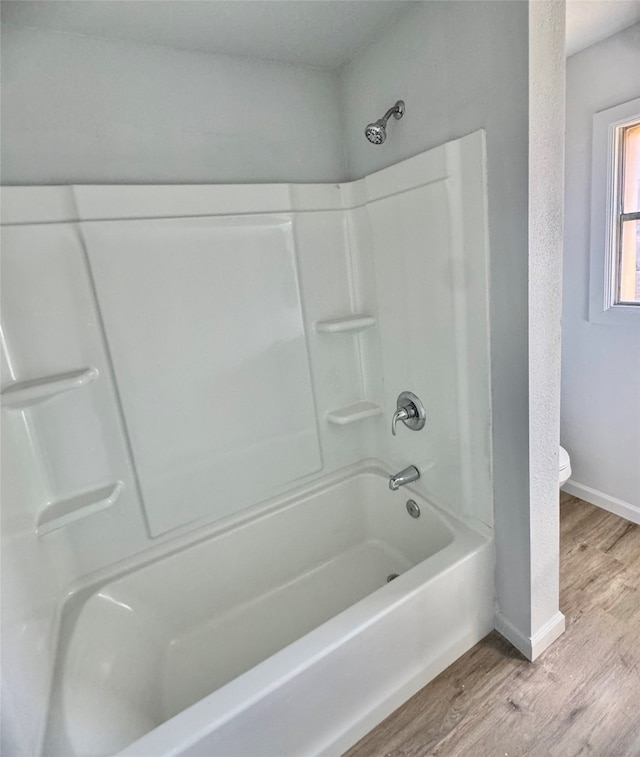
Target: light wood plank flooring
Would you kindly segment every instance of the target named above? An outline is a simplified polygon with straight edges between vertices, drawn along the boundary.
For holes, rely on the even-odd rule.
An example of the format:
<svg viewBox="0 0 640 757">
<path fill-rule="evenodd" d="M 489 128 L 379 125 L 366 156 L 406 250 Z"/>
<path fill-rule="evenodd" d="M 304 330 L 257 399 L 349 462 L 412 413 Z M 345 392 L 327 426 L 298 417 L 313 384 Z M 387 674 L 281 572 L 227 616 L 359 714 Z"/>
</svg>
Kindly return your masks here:
<svg viewBox="0 0 640 757">
<path fill-rule="evenodd" d="M 592 757 L 640 757 L 640 527 L 568 495 L 561 494 L 561 611 L 566 615 L 567 631 L 535 663 L 530 663 L 494 631 L 406 703 L 347 752 L 347 757 L 412 757 L 425 754 L 443 757 L 570 757 L 585 755 Z"/>
</svg>

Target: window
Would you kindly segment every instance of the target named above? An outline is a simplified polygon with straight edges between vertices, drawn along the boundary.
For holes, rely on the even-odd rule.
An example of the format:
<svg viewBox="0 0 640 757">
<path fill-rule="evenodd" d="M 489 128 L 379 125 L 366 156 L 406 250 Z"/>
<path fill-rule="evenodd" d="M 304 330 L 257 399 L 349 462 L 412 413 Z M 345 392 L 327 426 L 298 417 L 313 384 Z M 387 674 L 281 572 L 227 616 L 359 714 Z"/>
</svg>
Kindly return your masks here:
<svg viewBox="0 0 640 757">
<path fill-rule="evenodd" d="M 592 191 L 590 311 L 590 320 L 603 323 L 621 322 L 632 315 L 640 315 L 640 99 L 638 99 L 594 115 Z"/>
<path fill-rule="evenodd" d="M 616 172 L 619 178 L 618 201 L 618 218 L 615 227 L 615 248 L 617 264 L 615 275 L 616 290 L 614 294 L 614 304 L 627 304 L 640 305 L 640 118 L 633 122 L 616 128 L 618 164 Z"/>
</svg>

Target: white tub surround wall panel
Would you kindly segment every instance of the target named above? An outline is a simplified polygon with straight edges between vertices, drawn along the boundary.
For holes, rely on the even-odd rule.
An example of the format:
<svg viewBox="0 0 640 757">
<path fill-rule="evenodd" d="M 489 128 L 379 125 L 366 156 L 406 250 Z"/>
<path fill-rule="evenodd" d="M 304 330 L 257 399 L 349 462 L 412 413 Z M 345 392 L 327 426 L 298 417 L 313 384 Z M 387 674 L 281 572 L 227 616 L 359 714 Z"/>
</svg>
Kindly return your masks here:
<svg viewBox="0 0 640 757">
<path fill-rule="evenodd" d="M 297 272 L 303 297 L 296 307 L 302 310 L 325 472 L 352 463 L 364 453 L 379 456 L 388 435 L 388 422 L 396 400 L 384 399 L 380 333 L 389 326 L 379 322 L 361 332 L 325 333 L 316 329 L 316 323 L 366 313 L 378 315 L 378 293 L 387 275 L 393 279 L 393 270 L 376 272 L 370 250 L 374 245 L 377 206 L 401 197 L 405 191 L 427 184 L 427 195 L 441 177 L 448 175 L 446 196 L 436 193 L 437 205 L 426 211 L 431 219 L 429 233 L 447 236 L 443 229 L 460 217 L 473 218 L 474 229 L 483 228 L 484 214 L 481 137 L 475 135 L 406 162 L 396 171 L 384 171 L 363 181 L 342 185 L 249 186 L 244 193 L 233 187 L 75 187 L 73 193 L 86 238 L 95 248 L 97 231 L 126 234 L 135 229 L 234 225 L 230 214 L 258 227 L 266 211 L 278 210 L 287 219 L 292 218 L 297 255 Z M 444 309 L 456 315 L 456 337 L 434 342 L 433 351 L 419 370 L 428 376 L 428 361 L 447 365 L 452 382 L 457 365 L 467 374 L 464 353 L 476 344 L 485 345 L 486 293 L 471 289 L 486 281 L 484 252 L 470 254 L 476 234 L 458 231 L 454 242 L 442 241 L 452 260 L 442 259 L 444 270 L 426 270 L 422 290 L 417 277 L 407 276 L 408 285 L 419 288 L 409 299 L 399 290 L 396 300 L 406 308 L 423 304 L 423 290 L 440 283 L 438 306 L 424 319 L 437 323 Z M 444 498 L 447 504 L 487 522 L 487 422 L 484 414 L 469 428 L 463 409 L 473 403 L 457 390 L 457 418 L 450 416 L 459 450 L 451 449 L 458 461 L 448 460 L 449 469 L 464 467 L 463 480 L 469 479 L 469 455 L 460 454 L 469 443 L 466 436 L 473 431 L 484 444 L 478 470 L 477 509 L 464 500 L 467 495 Z M 370 417 L 344 427 L 331 427 L 327 422 L 327 413 L 344 414 L 346 408 L 364 402 L 385 406 L 385 418 Z M 30 200 L 31 188 L 4 188 L 5 222 L 23 223 Z M 73 203 L 68 197 L 69 188 L 60 188 L 58 200 L 50 187 L 49 201 L 61 205 L 56 217 L 45 207 L 46 220 L 66 218 Z M 476 386 L 483 413 L 488 413 L 484 367 L 480 367 L 472 380 L 463 379 L 460 386 Z M 376 242 L 383 270 L 393 254 L 395 239 Z M 117 278 L 113 276 L 104 296 L 111 299 L 110 311 L 116 311 Z M 32 231 L 25 226 L 10 226 L 10 232 L 48 234 L 49 224 Z M 429 266 L 429 252 L 424 256 L 410 248 L 420 265 Z M 419 439 L 400 427 L 401 439 Z M 69 290 L 59 300 L 72 304 L 73 296 Z M 479 302 L 475 310 L 463 303 L 465 298 Z M 157 219 L 164 214 L 184 217 L 170 221 Z M 387 301 L 389 316 L 393 320 L 395 302 Z M 144 282 L 143 265 L 138 269 L 138 281 Z M 472 340 L 467 332 L 475 326 L 479 329 Z M 407 312 L 405 320 L 411 330 L 412 316 Z M 114 219 L 98 224 L 86 219 Z M 479 366 L 479 353 L 470 362 Z M 413 212 L 419 224 L 420 207 Z M 392 333 L 396 344 L 403 335 Z M 164 280 L 168 292 L 174 283 Z M 127 331 L 120 320 L 120 335 Z M 59 400 L 52 401 L 47 404 L 54 408 Z M 208 211 L 209 220 L 199 216 Z M 123 215 L 131 221 L 117 221 Z"/>
<path fill-rule="evenodd" d="M 348 209 L 345 214 L 347 239 L 352 275 L 352 285 L 355 293 L 354 312 L 366 314 L 375 314 L 376 320 L 375 325 L 357 334 L 357 345 L 362 366 L 362 397 L 381 408 L 383 414 L 373 421 L 374 425 L 369 424 L 368 443 L 373 450 L 373 456 L 380 459 L 384 457 L 382 441 L 390 430 L 384 410 L 384 376 L 382 370 L 381 335 L 374 259 L 372 252 L 373 248 L 372 227 L 368 220 L 368 211 L 365 201 L 366 197 L 363 182 L 356 182 L 351 184 L 343 185 L 343 201 Z M 375 426 L 375 438 L 370 432 Z"/>
<path fill-rule="evenodd" d="M 23 413 L 3 414 L 1 443 L 1 519 L 2 549 L 0 553 L 2 642 L 2 721 L 0 749 L 1 754 L 36 754 L 49 692 L 53 652 L 51 640 L 55 635 L 54 620 L 57 602 L 63 588 L 63 581 L 54 566 L 55 554 L 51 554 L 46 543 L 34 537 L 33 519 L 38 507 L 47 500 L 46 478 L 38 468 L 39 455 L 35 454 L 28 440 L 34 439 Z"/>
<path fill-rule="evenodd" d="M 1 223 L 6 224 L 18 224 L 74 221 L 78 213 L 72 188 L 68 186 L 31 186 L 24 188 L 1 186 L 0 189 L 2 201 L 0 211 Z"/>
<path fill-rule="evenodd" d="M 254 59 L 202 53 L 12 26 L 2 23 L 2 180 L 4 184 L 175 183 L 327 182 L 344 180 L 345 170 L 336 73 L 330 71 Z"/>
<path fill-rule="evenodd" d="M 313 375 L 315 400 L 325 473 L 378 453 L 376 435 L 371 433 L 373 420 L 338 429 L 326 422 L 327 413 L 369 397 L 379 403 L 380 393 L 370 393 L 367 385 L 381 381 L 376 356 L 379 352 L 377 327 L 367 328 L 366 334 L 352 333 L 323 334 L 316 330 L 315 323 L 327 318 L 361 311 L 374 312 L 376 308 L 371 260 L 367 248 L 360 250 L 347 212 L 342 208 L 348 187 L 330 185 L 202 186 L 89 186 L 36 188 L 6 187 L 2 189 L 3 220 L 7 234 L 38 234 L 44 237 L 62 227 L 58 222 L 73 218 L 84 221 L 91 219 L 113 219 L 115 225 L 119 218 L 152 220 L 162 216 L 192 218 L 199 224 L 204 213 L 221 224 L 230 223 L 229 216 L 242 217 L 251 223 L 266 213 L 278 212 L 293 220 L 293 229 L 297 247 L 297 272 L 304 297 L 302 306 L 310 365 Z M 71 313 L 78 312 L 82 305 L 74 302 L 74 286 L 59 298 Z M 80 574 L 100 566 L 89 556 L 87 564 L 77 565 Z M 8 371 L 3 386 L 16 384 L 14 376 Z M 86 282 L 76 290 L 81 298 L 86 296 Z M 30 294 L 28 300 L 36 301 L 38 296 Z M 65 331 L 75 335 L 76 326 Z M 88 223 L 87 227 L 97 228 L 100 224 Z M 33 443 L 40 443 L 36 434 Z"/>
<path fill-rule="evenodd" d="M 354 313 L 377 312 L 361 272 L 363 261 L 369 260 L 368 249 L 359 249 L 350 236 L 348 212 L 341 210 L 295 213 L 294 230 L 307 342 L 313 377 L 314 393 L 325 470 L 333 470 L 366 457 L 379 457 L 378 440 L 382 430 L 382 420 L 372 417 L 360 419 L 347 425 L 332 425 L 331 418 L 342 418 L 344 410 L 364 401 L 374 404 L 380 402 L 380 395 L 370 393 L 367 377 L 370 372 L 379 373 L 379 363 L 372 365 L 369 356 L 376 348 L 379 338 L 377 323 L 363 331 L 325 332 L 318 326 L 336 318 L 345 318 Z M 316 198 L 324 205 L 327 198 L 321 198 L 316 191 Z M 340 203 L 342 198 L 332 197 Z"/>
<path fill-rule="evenodd" d="M 3 380 L 3 399 L 12 395 L 6 391 L 16 384 L 36 380 L 46 381 L 62 374 L 89 368 L 96 379 L 28 406 L 22 411 L 3 403 L 3 420 L 15 413 L 24 412 L 23 432 L 13 441 L 19 446 L 28 447 L 34 458 L 34 470 L 43 478 L 42 485 L 48 496 L 42 501 L 29 501 L 22 511 L 32 519 L 32 527 L 47 509 L 83 493 L 120 482 L 124 484 L 119 506 L 130 512 L 129 537 L 118 540 L 125 554 L 127 540 L 145 532 L 139 516 L 135 477 L 129 461 L 124 433 L 83 248 L 76 225 L 64 223 L 6 226 L 2 230 L 3 259 L 2 300 L 3 345 L 14 381 Z M 62 587 L 69 581 L 76 569 L 69 564 L 60 579 Z M 109 530 L 110 516 L 106 512 L 97 516 L 102 528 Z M 92 538 L 80 551 L 102 549 Z M 65 537 L 51 534 L 51 539 L 65 541 Z M 83 524 L 79 521 L 73 527 L 83 529 Z M 79 565 L 85 563 L 78 554 Z"/>
<path fill-rule="evenodd" d="M 389 429 L 399 392 L 409 390 L 421 398 L 427 412 L 427 426 L 417 433 L 398 423 L 397 437 L 384 434 L 384 458 L 400 469 L 414 463 L 423 474 L 417 485 L 429 499 L 453 511 L 492 525 L 491 452 L 490 423 L 491 415 L 488 328 L 488 246 L 484 144 L 484 134 L 480 131 L 365 178 L 368 217 L 373 243 L 384 382 L 385 421 Z"/>
<path fill-rule="evenodd" d="M 67 586 L 80 575 L 140 550 L 147 537 L 99 323 L 78 230 L 67 222 L 41 225 L 4 226 L 1 231 L 2 253 L 2 388 L 90 366 L 98 373 L 95 381 L 20 409 L 2 404 L 2 604 L 3 706 L 2 753 L 35 754 L 46 701 L 52 662 L 51 633 L 57 602 Z M 70 190 L 35 190 L 34 204 L 30 207 L 29 191 L 5 204 L 3 190 L 3 218 L 31 220 L 38 209 L 47 220 L 62 220 L 70 216 Z M 119 500 L 98 513 L 91 505 L 77 509 L 77 519 L 65 528 L 36 536 L 36 524 L 44 519 L 53 527 L 64 503 L 97 488 L 115 485 L 121 488 Z"/>
<path fill-rule="evenodd" d="M 392 465 L 399 469 L 414 463 L 422 473 L 421 486 L 433 500 L 458 510 L 462 503 L 461 479 L 458 453 L 455 368 L 455 340 L 449 277 L 449 230 L 445 221 L 448 215 L 446 188 L 440 183 L 384 198 L 369 206 L 369 219 L 372 226 L 380 314 L 385 414 L 388 425 L 385 441 L 385 451 Z M 404 389 L 413 392 L 424 403 L 428 422 L 422 431 L 415 432 L 398 423 L 396 437 L 391 436 L 391 417 L 395 411 L 397 397 Z M 425 282 L 431 283 L 427 297 Z"/>
<path fill-rule="evenodd" d="M 594 114 L 640 97 L 640 25 L 639 23 L 567 59 L 567 98 L 564 277 L 562 324 L 562 367 L 561 440 L 571 457 L 572 477 L 564 487 L 566 491 L 640 524 L 640 331 L 640 313 L 630 313 L 624 322 L 606 324 L 589 322 L 589 268 L 592 177 L 592 135 Z M 604 229 L 598 231 L 604 239 Z"/>
<path fill-rule="evenodd" d="M 456 349 L 457 417 L 460 469 L 462 480 L 462 510 L 464 515 L 493 527 L 494 516 L 491 374 L 490 299 L 490 260 L 487 171 L 486 135 L 484 130 L 445 145 L 449 177 L 447 183 L 451 248 L 451 270 Z"/>
<path fill-rule="evenodd" d="M 141 219 L 148 218 L 239 215 L 257 213 L 277 213 L 291 210 L 290 186 L 285 184 L 233 185 L 132 185 L 77 185 L 72 188 L 77 207 L 77 217 L 84 220 Z M 19 188 L 8 187 L 6 192 L 19 192 Z"/>
<path fill-rule="evenodd" d="M 291 219 L 281 215 L 214 219 L 171 219 L 83 224 L 83 230 L 112 357 L 151 533 L 155 536 L 203 517 L 217 519 L 270 497 L 282 487 L 322 468 L 296 268 Z"/>
<path fill-rule="evenodd" d="M 72 189 L 76 209 L 74 217 L 83 220 L 138 219 L 148 218 L 239 215 L 300 212 L 307 211 L 339 210 L 353 205 L 362 195 L 358 193 L 352 198 L 354 184 L 270 184 L 208 185 L 178 184 L 166 185 L 75 185 Z M 11 209 L 11 219 L 3 222 L 20 223 L 28 211 L 23 206 L 25 194 L 37 188 L 3 187 L 1 192 L 8 197 L 7 207 Z M 69 187 L 55 189 L 69 191 Z M 50 206 L 54 199 L 48 199 Z"/>
</svg>

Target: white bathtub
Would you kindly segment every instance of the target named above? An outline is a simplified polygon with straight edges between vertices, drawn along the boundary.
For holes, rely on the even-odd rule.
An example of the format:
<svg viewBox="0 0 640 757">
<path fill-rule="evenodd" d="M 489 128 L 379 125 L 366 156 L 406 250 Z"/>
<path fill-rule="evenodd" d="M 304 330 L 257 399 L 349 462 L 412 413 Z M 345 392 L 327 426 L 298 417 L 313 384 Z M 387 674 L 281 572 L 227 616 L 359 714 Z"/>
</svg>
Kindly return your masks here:
<svg viewBox="0 0 640 757">
<path fill-rule="evenodd" d="M 57 659 L 43 754 L 58 757 L 119 754 L 123 757 L 156 757 L 174 755 L 267 756 L 339 754 L 492 629 L 492 542 L 462 524 L 437 512 L 407 487 L 391 493 L 385 470 L 370 464 L 218 526 L 195 543 L 158 549 L 151 559 L 133 561 L 71 593 L 61 613 Z M 420 504 L 421 517 L 412 519 L 404 506 L 410 496 Z"/>
</svg>

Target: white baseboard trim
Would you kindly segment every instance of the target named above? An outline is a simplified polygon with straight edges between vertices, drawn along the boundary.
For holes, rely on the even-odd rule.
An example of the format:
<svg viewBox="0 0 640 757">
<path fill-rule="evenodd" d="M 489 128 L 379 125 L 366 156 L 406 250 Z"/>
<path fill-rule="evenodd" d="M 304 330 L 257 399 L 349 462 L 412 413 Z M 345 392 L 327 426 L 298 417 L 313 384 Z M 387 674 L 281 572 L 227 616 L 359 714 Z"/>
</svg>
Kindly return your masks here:
<svg viewBox="0 0 640 757">
<path fill-rule="evenodd" d="M 529 660 L 533 661 L 555 641 L 565 630 L 565 617 L 559 610 L 540 630 L 531 637 L 528 636 L 518 629 L 499 612 L 495 615 L 495 629 L 503 636 Z"/>
<path fill-rule="evenodd" d="M 532 654 L 531 659 L 534 660 L 544 651 L 560 636 L 564 633 L 566 626 L 564 614 L 559 611 L 533 635 L 531 642 Z"/>
<path fill-rule="evenodd" d="M 563 491 L 604 509 L 614 514 L 627 519 L 636 524 L 640 524 L 640 507 L 631 504 L 608 495 L 604 493 L 570 479 L 562 488 Z"/>
</svg>

